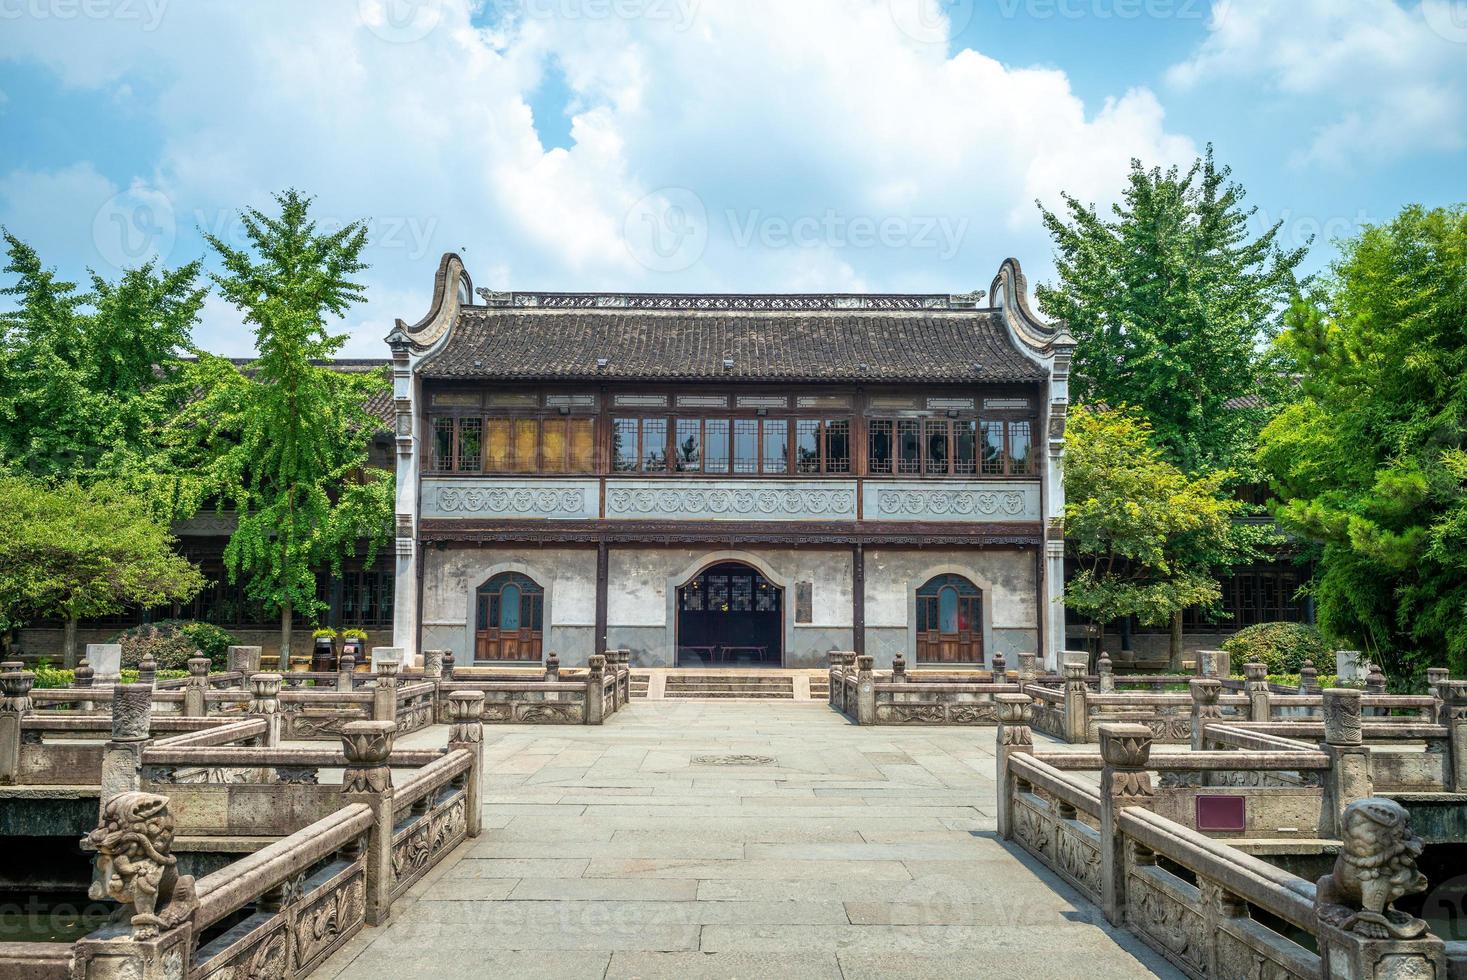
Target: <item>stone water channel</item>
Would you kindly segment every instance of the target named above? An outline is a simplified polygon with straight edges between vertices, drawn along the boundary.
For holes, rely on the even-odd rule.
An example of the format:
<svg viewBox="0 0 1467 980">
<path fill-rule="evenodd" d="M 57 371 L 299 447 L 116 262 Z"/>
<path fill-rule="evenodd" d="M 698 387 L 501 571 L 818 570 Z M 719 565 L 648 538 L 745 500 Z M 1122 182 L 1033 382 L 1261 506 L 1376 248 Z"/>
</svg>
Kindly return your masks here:
<svg viewBox="0 0 1467 980">
<path fill-rule="evenodd" d="M 361 932 L 314 975 L 348 979 L 508 975 L 519 978 L 800 977 L 816 978 L 1013 976 L 1097 978 L 1180 975 L 1134 936 L 1108 926 L 1100 912 L 1023 851 L 996 838 L 994 728 L 857 727 L 822 703 L 779 701 L 645 701 L 597 726 L 486 728 L 484 834 L 460 847 L 393 908 L 390 925 Z M 441 744 L 442 732 L 431 728 L 401 740 L 403 746 Z"/>
</svg>

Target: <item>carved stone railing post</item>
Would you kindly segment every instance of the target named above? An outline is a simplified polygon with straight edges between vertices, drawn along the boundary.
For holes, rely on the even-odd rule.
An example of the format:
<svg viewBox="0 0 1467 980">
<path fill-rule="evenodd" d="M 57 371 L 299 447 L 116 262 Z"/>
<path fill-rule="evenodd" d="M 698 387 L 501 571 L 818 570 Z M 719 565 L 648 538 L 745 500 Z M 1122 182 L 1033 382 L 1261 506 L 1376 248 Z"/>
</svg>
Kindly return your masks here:
<svg viewBox="0 0 1467 980">
<path fill-rule="evenodd" d="M 229 672 L 238 672 L 247 677 L 261 672 L 262 647 L 250 645 L 236 645 L 227 647 L 227 664 Z"/>
<path fill-rule="evenodd" d="M 1002 684 L 1007 682 L 1007 664 L 1005 656 L 1000 652 L 993 655 L 991 667 L 993 683 Z"/>
<path fill-rule="evenodd" d="M 29 696 L 34 684 L 34 673 L 15 668 L 15 662 L 8 662 L 3 665 L 6 669 L 0 673 L 0 784 L 13 785 L 19 777 L 23 719 L 32 706 Z"/>
<path fill-rule="evenodd" d="M 1115 693 L 1115 682 L 1112 662 L 1107 653 L 1102 652 L 1098 662 L 1098 689 L 1101 694 Z"/>
<path fill-rule="evenodd" d="M 1037 653 L 1019 653 L 1018 658 L 1018 682 L 1022 687 L 1037 682 Z"/>
<path fill-rule="evenodd" d="M 392 842 L 394 827 L 393 789 L 390 769 L 387 764 L 392 747 L 395 727 L 393 722 L 375 720 L 350 722 L 343 726 L 341 735 L 346 762 L 343 776 L 342 797 L 345 803 L 364 803 L 373 810 L 374 822 L 369 836 L 366 859 L 366 922 L 371 925 L 383 925 L 388 920 L 394 879 L 392 860 Z"/>
<path fill-rule="evenodd" d="M 151 652 L 146 652 L 140 657 L 138 668 L 138 678 L 137 683 L 152 686 L 156 685 L 156 676 L 158 667 L 156 659 Z"/>
<path fill-rule="evenodd" d="M 1302 695 L 1318 695 L 1321 689 L 1318 680 L 1318 670 L 1312 660 L 1306 660 L 1301 668 L 1298 692 Z"/>
<path fill-rule="evenodd" d="M 1436 724 L 1445 724 L 1443 711 L 1444 699 L 1441 685 L 1450 679 L 1450 671 L 1445 668 L 1428 668 L 1426 672 L 1427 682 L 1429 691 L 1436 701 L 1436 705 L 1433 717 Z"/>
<path fill-rule="evenodd" d="M 605 663 L 605 657 L 601 655 L 592 655 L 589 659 L 585 696 L 584 723 L 588 725 L 601 725 L 604 720 L 604 702 L 603 698 Z"/>
<path fill-rule="evenodd" d="M 443 681 L 451 681 L 454 677 L 455 658 L 451 651 L 445 651 L 443 660 L 442 677 Z"/>
<path fill-rule="evenodd" d="M 425 650 L 423 654 L 423 680 L 437 682 L 442 679 L 443 664 L 446 651 L 442 650 Z"/>
<path fill-rule="evenodd" d="M 552 652 L 547 655 L 545 662 L 545 666 L 544 681 L 548 683 L 557 683 L 560 679 L 560 659 L 556 653 Z"/>
<path fill-rule="evenodd" d="M 1033 754 L 1032 732 L 1028 725 L 1032 699 L 1026 694 L 998 694 L 995 699 L 998 703 L 999 723 L 997 732 L 996 769 L 998 795 L 997 830 L 1004 839 L 1013 839 L 1012 820 L 1013 800 L 1017 790 L 1014 779 L 1009 770 L 1009 758 L 1015 754 Z"/>
<path fill-rule="evenodd" d="M 99 794 L 99 820 L 108 800 L 123 793 L 137 791 L 140 786 L 140 766 L 142 753 L 150 737 L 153 689 L 150 685 L 136 684 L 114 685 L 111 709 L 111 739 L 104 745 Z"/>
<path fill-rule="evenodd" d="M 208 674 L 211 661 L 206 657 L 195 657 L 188 660 L 189 675 L 185 689 L 183 715 L 189 717 L 204 717 L 207 713 Z"/>
<path fill-rule="evenodd" d="M 1205 677 L 1189 679 L 1189 690 L 1192 697 L 1191 722 L 1191 746 L 1193 751 L 1203 751 L 1206 747 L 1206 725 L 1221 720 L 1220 698 L 1222 690 L 1221 680 Z"/>
<path fill-rule="evenodd" d="M 168 798 L 140 792 L 129 792 L 101 800 L 98 826 L 83 838 L 82 845 L 95 853 L 92 885 L 88 896 L 95 901 L 110 899 L 120 904 L 119 918 L 129 929 L 101 929 L 73 943 L 71 977 L 77 980 L 173 980 L 190 975 L 194 942 L 193 919 L 198 903 L 193 877 L 178 875 L 176 858 L 171 852 L 175 829 Z"/>
<path fill-rule="evenodd" d="M 1249 696 L 1250 712 L 1250 721 L 1268 723 L 1271 719 L 1271 695 L 1267 680 L 1267 665 L 1260 663 L 1247 663 L 1245 667 L 1245 693 Z"/>
<path fill-rule="evenodd" d="M 1356 980 L 1399 980 L 1416 977 L 1443 980 L 1449 975 L 1445 942 L 1429 932 L 1429 922 L 1394 907 L 1395 900 L 1429 890 L 1429 882 L 1415 865 L 1425 843 L 1412 831 L 1409 810 L 1390 798 L 1364 798 L 1349 805 L 1341 818 L 1342 849 L 1331 872 L 1317 880 L 1315 890 L 1320 976 Z"/>
<path fill-rule="evenodd" d="M 86 649 L 86 658 L 95 670 L 94 681 L 97 687 L 108 687 L 120 683 L 121 657 L 122 653 L 120 644 L 112 643 L 88 643 Z"/>
<path fill-rule="evenodd" d="M 247 707 L 247 714 L 266 721 L 267 729 L 261 741 L 265 747 L 275 747 L 279 745 L 282 733 L 283 716 L 279 699 L 283 679 L 280 673 L 258 673 L 251 676 L 247 683 L 251 697 Z"/>
<path fill-rule="evenodd" d="M 356 666 L 356 657 L 351 654 L 342 654 L 338 659 L 338 667 L 336 681 L 336 690 L 343 692 L 351 692 L 354 688 L 354 678 Z"/>
<path fill-rule="evenodd" d="M 466 749 L 474 755 L 474 762 L 470 769 L 466 792 L 465 816 L 468 837 L 478 837 L 482 828 L 481 794 L 483 759 L 484 755 L 482 713 L 485 695 L 478 691 L 456 691 L 449 694 L 447 699 L 450 730 L 447 750 Z"/>
<path fill-rule="evenodd" d="M 397 698 L 400 662 L 392 659 L 379 659 L 375 666 L 375 683 L 372 719 L 378 721 L 387 721 L 396 724 L 397 718 Z"/>
<path fill-rule="evenodd" d="M 73 689 L 89 690 L 94 686 L 95 678 L 95 671 L 87 659 L 83 658 L 74 670 Z M 78 711 L 87 712 L 94 710 L 96 703 L 89 700 L 77 702 Z"/>
<path fill-rule="evenodd" d="M 1373 783 L 1368 749 L 1364 744 L 1361 716 L 1361 691 L 1353 689 L 1327 689 L 1322 693 L 1323 715 L 1326 740 L 1321 749 L 1330 757 L 1330 768 L 1326 776 L 1324 812 L 1337 827 L 1320 830 L 1338 838 L 1338 825 L 1346 807 L 1355 800 L 1373 796 Z"/>
<path fill-rule="evenodd" d="M 1457 680 L 1445 680 L 1440 682 L 1438 688 L 1443 702 L 1440 714 L 1440 723 L 1449 729 L 1448 743 L 1450 755 L 1453 784 L 1452 791 L 1456 793 L 1467 793 L 1467 681 Z"/>
<path fill-rule="evenodd" d="M 903 654 L 899 653 L 893 657 L 892 672 L 892 683 L 907 683 L 907 663 Z"/>
<path fill-rule="evenodd" d="M 1223 884 L 1199 875 L 1197 885 L 1201 894 L 1200 909 L 1204 923 L 1205 935 L 1211 938 L 1205 944 L 1207 976 L 1220 978 L 1229 976 L 1237 967 L 1226 958 L 1224 945 L 1215 940 L 1230 923 L 1251 918 L 1247 901 L 1231 891 Z"/>
<path fill-rule="evenodd" d="M 1119 812 L 1128 807 L 1153 808 L 1154 794 L 1148 767 L 1153 735 L 1146 726 L 1133 724 L 1107 724 L 1099 726 L 1099 740 L 1104 767 L 1101 777 L 1101 809 L 1100 830 L 1102 883 L 1101 888 L 1102 907 L 1108 921 L 1122 927 L 1126 920 L 1126 839 L 1118 825 Z"/>
<path fill-rule="evenodd" d="M 1080 744 L 1088 741 L 1088 702 L 1087 669 L 1084 663 L 1065 663 L 1064 668 L 1064 726 L 1065 740 L 1071 744 Z"/>
<path fill-rule="evenodd" d="M 876 703 L 874 669 L 874 657 L 867 655 L 860 655 L 856 658 L 857 684 L 857 695 L 856 718 L 858 724 L 863 726 L 876 724 Z"/>
<path fill-rule="evenodd" d="M 833 650 L 828 652 L 828 701 L 831 707 L 844 710 L 843 686 L 839 681 L 839 674 L 844 662 L 844 652 Z"/>
</svg>

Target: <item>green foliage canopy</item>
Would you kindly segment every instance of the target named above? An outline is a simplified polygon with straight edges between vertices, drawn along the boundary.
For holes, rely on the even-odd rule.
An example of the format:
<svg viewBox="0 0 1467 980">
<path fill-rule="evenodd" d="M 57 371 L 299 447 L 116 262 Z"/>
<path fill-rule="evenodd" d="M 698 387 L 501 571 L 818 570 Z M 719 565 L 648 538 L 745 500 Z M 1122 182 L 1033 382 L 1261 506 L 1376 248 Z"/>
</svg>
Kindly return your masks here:
<svg viewBox="0 0 1467 980">
<path fill-rule="evenodd" d="M 251 209 L 240 214 L 248 248 L 237 248 L 215 236 L 207 236 L 223 267 L 212 279 L 224 298 L 239 309 L 254 331 L 259 358 L 243 371 L 221 358 L 202 355 L 190 378 L 202 396 L 178 415 L 172 428 L 175 447 L 198 470 L 220 505 L 233 505 L 239 521 L 223 556 L 232 577 L 243 577 L 248 595 L 289 617 L 293 610 L 317 613 L 316 570 L 329 565 L 339 571 L 340 560 L 366 539 L 369 562 L 388 533 L 394 500 L 390 474 L 367 468 L 367 444 L 379 424 L 365 409 L 370 395 L 387 384 L 382 375 L 340 373 L 322 363 L 339 352 L 347 337 L 330 333 L 326 323 L 365 298 L 352 276 L 366 268 L 360 257 L 368 237 L 360 222 L 322 234 L 310 216 L 310 199 L 289 190 L 277 196 L 278 216 Z"/>
<path fill-rule="evenodd" d="M 1038 288 L 1037 295 L 1045 314 L 1065 321 L 1078 342 L 1072 387 L 1077 403 L 1132 407 L 1141 411 L 1154 427 L 1156 440 L 1166 458 L 1191 475 L 1226 468 L 1244 477 L 1251 468 L 1255 437 L 1276 397 L 1269 397 L 1277 372 L 1266 360 L 1264 341 L 1276 331 L 1280 310 L 1297 289 L 1295 273 L 1305 249 L 1286 251 L 1278 243 L 1279 224 L 1254 237 L 1247 228 L 1256 211 L 1243 207 L 1244 189 L 1228 181 L 1230 170 L 1215 165 L 1211 149 L 1185 172 L 1145 168 L 1134 160 L 1126 190 L 1110 217 L 1066 194 L 1064 216 L 1040 207 L 1056 247 L 1058 285 Z"/>
<path fill-rule="evenodd" d="M 1324 631 L 1361 647 L 1393 677 L 1439 665 L 1467 670 L 1467 206 L 1433 209 L 1409 207 L 1388 224 L 1371 227 L 1342 246 L 1344 252 L 1321 287 L 1292 308 L 1278 346 L 1297 366 L 1301 396 L 1264 429 L 1259 457 L 1283 503 L 1276 512 L 1285 525 L 1322 545 L 1321 569 L 1310 586 Z"/>
<path fill-rule="evenodd" d="M 171 272 L 151 262 L 126 272 L 114 283 L 90 272 L 92 291 L 84 293 L 43 264 L 36 251 L 10 233 L 3 233 L 8 259 L 4 271 L 14 278 L 0 293 L 14 298 L 17 308 L 0 314 L 0 462 L 13 471 L 88 483 L 101 478 L 134 480 L 155 464 L 157 422 L 170 416 L 189 393 L 178 384 L 183 354 L 192 349 L 191 332 L 207 291 L 197 285 L 201 267 L 196 261 Z"/>
<path fill-rule="evenodd" d="M 1148 422 L 1130 409 L 1094 410 L 1080 408 L 1071 413 L 1065 467 L 1066 494 L 1065 535 L 1078 569 L 1065 586 L 1065 604 L 1104 623 L 1133 615 L 1146 625 L 1164 625 L 1186 607 L 1214 605 L 1221 597 L 1216 572 L 1250 558 L 1260 543 L 1260 531 L 1234 521 L 1245 505 L 1223 492 L 1228 471 L 1217 471 L 1200 478 L 1190 477 L 1163 457 Z"/>
<path fill-rule="evenodd" d="M 72 481 L 50 486 L 26 477 L 4 477 L 0 479 L 0 625 L 11 627 L 35 618 L 73 619 L 111 615 L 136 606 L 149 607 L 189 599 L 203 587 L 203 578 L 195 566 L 174 552 L 172 535 L 139 498 L 114 492 L 103 486 L 87 489 Z"/>
<path fill-rule="evenodd" d="M 1229 655 L 1236 671 L 1245 663 L 1266 663 L 1269 675 L 1299 675 L 1306 660 L 1312 660 L 1318 670 L 1332 671 L 1335 666 L 1333 651 L 1317 628 L 1301 623 L 1285 622 L 1259 623 L 1245 628 L 1223 642 L 1222 647 Z"/>
</svg>

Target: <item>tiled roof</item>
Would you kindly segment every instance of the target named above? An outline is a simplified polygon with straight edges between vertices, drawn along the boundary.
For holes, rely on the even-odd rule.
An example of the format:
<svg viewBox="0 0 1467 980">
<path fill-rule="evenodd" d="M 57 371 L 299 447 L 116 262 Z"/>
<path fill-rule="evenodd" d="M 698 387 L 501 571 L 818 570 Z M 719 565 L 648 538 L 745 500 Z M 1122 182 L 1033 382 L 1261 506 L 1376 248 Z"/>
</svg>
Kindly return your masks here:
<svg viewBox="0 0 1467 980">
<path fill-rule="evenodd" d="M 921 382 L 1038 381 L 1046 376 L 1043 368 L 1016 350 L 998 313 L 986 310 L 900 309 L 825 309 L 788 311 L 504 308 L 475 306 L 462 308 L 448 340 L 418 367 L 425 377 L 513 380 L 580 380 L 598 378 L 629 380 L 704 380 Z"/>
</svg>

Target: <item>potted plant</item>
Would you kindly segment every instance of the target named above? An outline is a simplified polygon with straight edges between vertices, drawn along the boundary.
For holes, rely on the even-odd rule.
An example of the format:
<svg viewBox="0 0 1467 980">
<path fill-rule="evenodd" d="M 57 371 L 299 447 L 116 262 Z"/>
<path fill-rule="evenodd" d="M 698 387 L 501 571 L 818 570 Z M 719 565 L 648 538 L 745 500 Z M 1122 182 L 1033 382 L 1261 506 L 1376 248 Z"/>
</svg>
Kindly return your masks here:
<svg viewBox="0 0 1467 980">
<path fill-rule="evenodd" d="M 320 628 L 313 631 L 314 645 L 313 649 L 312 670 L 320 672 L 328 672 L 336 669 L 336 655 L 334 642 L 337 636 L 336 630 L 329 628 Z"/>
<path fill-rule="evenodd" d="M 354 656 L 356 669 L 360 671 L 370 670 L 371 665 L 365 655 L 367 634 L 364 630 L 354 628 L 342 630 L 341 635 L 343 641 L 342 654 Z"/>
</svg>

